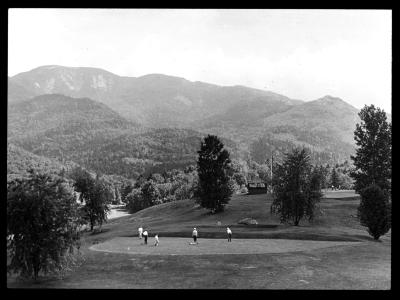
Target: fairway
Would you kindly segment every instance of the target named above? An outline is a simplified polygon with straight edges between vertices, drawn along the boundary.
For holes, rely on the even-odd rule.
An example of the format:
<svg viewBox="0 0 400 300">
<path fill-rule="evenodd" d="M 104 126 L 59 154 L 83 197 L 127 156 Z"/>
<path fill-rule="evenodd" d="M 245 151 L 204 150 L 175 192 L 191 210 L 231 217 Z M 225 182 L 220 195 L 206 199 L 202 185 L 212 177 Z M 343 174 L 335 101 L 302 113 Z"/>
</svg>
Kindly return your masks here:
<svg viewBox="0 0 400 300">
<path fill-rule="evenodd" d="M 354 198 L 359 197 L 359 194 L 355 193 L 355 191 L 353 190 L 326 190 L 325 189 L 323 198 L 339 199 Z"/>
<path fill-rule="evenodd" d="M 101 251 L 115 253 L 140 254 L 151 255 L 204 255 L 227 254 L 254 254 L 277 253 L 281 253 L 303 251 L 309 251 L 317 249 L 338 246 L 358 245 L 363 242 L 318 241 L 304 240 L 272 239 L 233 239 L 231 243 L 224 239 L 199 239 L 198 245 L 190 245 L 193 239 L 185 238 L 180 238 L 170 237 L 160 238 L 160 245 L 155 248 L 153 239 L 149 239 L 148 244 L 144 245 L 142 240 L 135 238 L 117 237 L 110 240 L 91 246 L 90 249 L 96 251 Z"/>
</svg>

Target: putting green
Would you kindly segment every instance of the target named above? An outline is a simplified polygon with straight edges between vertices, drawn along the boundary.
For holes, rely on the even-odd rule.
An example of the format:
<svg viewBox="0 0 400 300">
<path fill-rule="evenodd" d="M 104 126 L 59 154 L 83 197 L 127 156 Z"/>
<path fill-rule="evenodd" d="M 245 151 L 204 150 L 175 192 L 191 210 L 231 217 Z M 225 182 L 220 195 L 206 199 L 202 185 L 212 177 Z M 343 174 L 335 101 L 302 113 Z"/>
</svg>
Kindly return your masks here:
<svg viewBox="0 0 400 300">
<path fill-rule="evenodd" d="M 320 241 L 304 240 L 272 239 L 232 239 L 232 242 L 229 242 L 225 239 L 199 239 L 197 245 L 191 245 L 192 239 L 188 238 L 160 237 L 160 242 L 158 246 L 154 246 L 154 238 L 149 238 L 147 246 L 143 244 L 144 240 L 141 240 L 136 237 L 131 238 L 123 237 L 117 237 L 105 242 L 90 246 L 90 250 L 118 253 L 156 255 L 187 255 L 220 254 L 251 254 L 274 253 L 278 253 L 298 251 L 307 251 L 322 248 L 337 246 L 357 245 L 363 242 Z"/>
</svg>

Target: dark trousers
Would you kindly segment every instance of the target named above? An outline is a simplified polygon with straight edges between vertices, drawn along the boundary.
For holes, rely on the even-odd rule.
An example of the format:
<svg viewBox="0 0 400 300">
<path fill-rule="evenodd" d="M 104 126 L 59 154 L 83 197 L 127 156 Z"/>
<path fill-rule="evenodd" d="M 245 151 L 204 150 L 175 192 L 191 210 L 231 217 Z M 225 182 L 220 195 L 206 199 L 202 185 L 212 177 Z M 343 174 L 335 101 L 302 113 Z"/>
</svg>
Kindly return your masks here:
<svg viewBox="0 0 400 300">
<path fill-rule="evenodd" d="M 228 242 L 231 242 L 232 234 L 228 234 Z"/>
<path fill-rule="evenodd" d="M 197 241 L 197 236 L 193 236 L 193 239 L 196 244 Z"/>
<path fill-rule="evenodd" d="M 148 236 L 146 234 L 144 237 L 145 240 L 144 241 L 145 244 L 147 244 L 147 240 Z"/>
</svg>

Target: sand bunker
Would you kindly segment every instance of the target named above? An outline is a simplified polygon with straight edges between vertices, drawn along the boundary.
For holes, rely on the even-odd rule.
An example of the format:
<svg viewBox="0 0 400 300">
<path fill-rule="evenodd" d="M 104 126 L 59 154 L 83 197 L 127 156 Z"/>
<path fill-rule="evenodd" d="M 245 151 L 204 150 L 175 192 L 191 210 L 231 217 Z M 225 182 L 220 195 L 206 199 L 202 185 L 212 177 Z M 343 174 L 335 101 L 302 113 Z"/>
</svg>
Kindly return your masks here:
<svg viewBox="0 0 400 300">
<path fill-rule="evenodd" d="M 320 241 L 302 240 L 274 239 L 232 239 L 232 243 L 224 239 L 199 239 L 197 245 L 190 245 L 193 240 L 189 238 L 160 237 L 160 244 L 155 248 L 153 238 L 149 238 L 147 246 L 143 244 L 144 241 L 137 238 L 117 237 L 100 244 L 96 244 L 90 247 L 91 250 L 118 253 L 156 255 L 196 255 L 229 254 L 251 254 L 274 253 L 279 253 L 299 251 L 307 251 L 322 248 L 337 246 L 343 246 L 356 245 L 363 242 Z"/>
</svg>

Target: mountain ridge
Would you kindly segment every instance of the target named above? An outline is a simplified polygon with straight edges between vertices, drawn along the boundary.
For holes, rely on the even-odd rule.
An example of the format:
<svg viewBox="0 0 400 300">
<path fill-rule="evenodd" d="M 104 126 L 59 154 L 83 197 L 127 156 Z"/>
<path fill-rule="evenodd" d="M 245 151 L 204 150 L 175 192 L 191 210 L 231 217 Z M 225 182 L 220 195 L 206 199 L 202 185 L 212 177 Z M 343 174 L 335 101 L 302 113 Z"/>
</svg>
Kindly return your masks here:
<svg viewBox="0 0 400 300">
<path fill-rule="evenodd" d="M 9 80 L 9 84 L 18 84 L 31 93 L 31 98 L 43 94 L 52 94 L 56 93 L 77 98 L 86 97 L 104 103 L 126 118 L 137 121 L 148 127 L 160 128 L 167 127 L 186 127 L 191 121 L 216 114 L 220 114 L 236 103 L 257 98 L 265 100 L 266 102 L 277 99 L 291 105 L 299 104 L 299 100 L 292 100 L 285 96 L 272 92 L 240 86 L 222 86 L 197 81 L 193 82 L 181 77 L 154 73 L 136 77 L 120 76 L 102 69 L 86 67 L 66 67 L 54 65 L 38 67 L 29 71 L 14 75 Z M 19 101 L 21 97 L 17 98 L 9 94 L 9 103 Z"/>
</svg>

